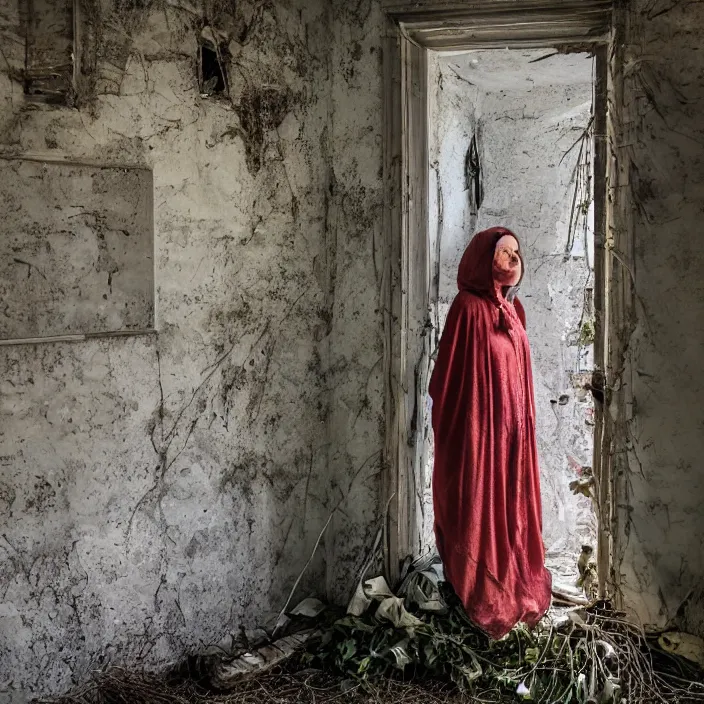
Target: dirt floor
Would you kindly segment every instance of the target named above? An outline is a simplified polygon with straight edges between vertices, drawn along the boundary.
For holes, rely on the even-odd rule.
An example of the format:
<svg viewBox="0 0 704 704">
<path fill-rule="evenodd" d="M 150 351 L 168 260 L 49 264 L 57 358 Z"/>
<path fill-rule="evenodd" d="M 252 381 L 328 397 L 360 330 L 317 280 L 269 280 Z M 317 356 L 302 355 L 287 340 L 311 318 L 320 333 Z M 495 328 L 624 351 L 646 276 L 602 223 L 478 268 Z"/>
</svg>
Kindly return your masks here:
<svg viewBox="0 0 704 704">
<path fill-rule="evenodd" d="M 313 669 L 305 669 L 298 672 L 279 670 L 239 683 L 236 688 L 226 693 L 206 690 L 193 681 L 172 681 L 160 676 L 115 669 L 102 675 L 85 687 L 59 699 L 41 700 L 55 704 L 290 704 L 326 704 L 330 702 L 343 702 L 353 704 L 375 704 L 380 701 L 386 704 L 465 704 L 483 702 L 513 702 L 519 699 L 500 699 L 495 692 L 489 691 L 471 696 L 462 693 L 451 683 L 427 681 L 422 683 L 405 683 L 401 681 L 385 680 L 365 688 L 339 677 Z"/>
</svg>

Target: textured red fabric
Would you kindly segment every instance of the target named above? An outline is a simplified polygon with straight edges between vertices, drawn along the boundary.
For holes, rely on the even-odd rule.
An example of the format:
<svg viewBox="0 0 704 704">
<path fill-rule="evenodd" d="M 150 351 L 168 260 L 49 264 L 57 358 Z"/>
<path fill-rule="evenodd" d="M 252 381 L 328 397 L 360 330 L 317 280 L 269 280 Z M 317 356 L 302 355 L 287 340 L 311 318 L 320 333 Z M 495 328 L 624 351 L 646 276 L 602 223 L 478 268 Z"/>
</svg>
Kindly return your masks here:
<svg viewBox="0 0 704 704">
<path fill-rule="evenodd" d="M 520 621 L 532 626 L 546 613 L 551 601 L 551 577 L 544 565 L 540 487 L 535 430 L 534 394 L 529 346 L 525 329 L 525 314 L 518 298 L 508 303 L 501 288 L 494 283 L 492 269 L 495 244 L 502 235 L 513 233 L 501 227 L 476 234 L 463 256 L 458 273 L 459 292 L 450 308 L 430 385 L 435 446 L 433 489 L 436 540 L 446 577 L 462 601 L 470 620 L 495 639 L 503 636 Z"/>
</svg>

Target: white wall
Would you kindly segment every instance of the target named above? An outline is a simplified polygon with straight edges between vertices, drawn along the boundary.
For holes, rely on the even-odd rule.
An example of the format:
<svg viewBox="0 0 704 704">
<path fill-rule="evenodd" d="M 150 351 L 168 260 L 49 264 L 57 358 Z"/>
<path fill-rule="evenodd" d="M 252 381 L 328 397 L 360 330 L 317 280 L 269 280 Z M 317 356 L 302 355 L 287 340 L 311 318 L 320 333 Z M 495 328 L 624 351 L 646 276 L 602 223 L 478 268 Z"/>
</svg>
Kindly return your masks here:
<svg viewBox="0 0 704 704">
<path fill-rule="evenodd" d="M 376 530 L 381 460 L 381 327 L 373 249 L 380 238 L 380 149 L 377 137 L 381 91 L 378 15 L 299 0 L 258 7 L 246 1 L 210 20 L 230 36 L 232 102 L 200 97 L 195 59 L 201 15 L 187 6 L 133 13 L 134 43 L 117 84 L 95 88 L 94 102 L 80 109 L 25 105 L 21 85 L 0 66 L 0 150 L 12 154 L 40 153 L 114 164 L 140 164 L 153 169 L 158 335 L 0 348 L 0 683 L 29 694 L 58 693 L 103 663 L 158 666 L 246 627 L 269 623 L 281 608 L 331 511 L 336 515 L 299 591 L 343 600 L 349 595 L 355 570 Z M 253 96 L 269 86 L 290 101 L 277 124 L 264 125 L 260 142 L 240 117 Z M 25 60 L 15 0 L 1 0 L 3 53 L 18 70 Z"/>
</svg>

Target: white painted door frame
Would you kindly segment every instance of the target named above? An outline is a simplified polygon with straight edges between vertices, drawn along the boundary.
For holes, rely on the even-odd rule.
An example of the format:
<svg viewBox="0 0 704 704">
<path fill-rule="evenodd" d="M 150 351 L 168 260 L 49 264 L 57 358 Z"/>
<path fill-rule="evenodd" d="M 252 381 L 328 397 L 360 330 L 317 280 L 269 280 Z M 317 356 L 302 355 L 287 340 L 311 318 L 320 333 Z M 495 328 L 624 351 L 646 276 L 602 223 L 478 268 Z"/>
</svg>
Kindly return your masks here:
<svg viewBox="0 0 704 704">
<path fill-rule="evenodd" d="M 431 277 L 428 246 L 428 50 L 558 47 L 575 51 L 595 51 L 597 60 L 597 112 L 595 119 L 595 182 L 602 186 L 595 190 L 595 307 L 597 311 L 595 353 L 596 367 L 603 369 L 606 355 L 604 244 L 605 240 L 606 102 L 607 51 L 611 30 L 611 0 L 482 0 L 459 3 L 440 0 L 381 0 L 385 15 L 384 66 L 384 247 L 385 344 L 384 359 L 386 434 L 383 500 L 386 511 L 385 567 L 391 581 L 397 578 L 401 561 L 408 555 L 417 555 L 421 549 L 418 515 L 423 490 L 419 483 L 422 442 L 416 442 L 427 391 L 431 334 Z M 609 537 L 608 484 L 604 481 L 598 483 L 600 574 L 608 575 Z M 594 472 L 600 477 L 603 415 L 597 403 Z"/>
</svg>

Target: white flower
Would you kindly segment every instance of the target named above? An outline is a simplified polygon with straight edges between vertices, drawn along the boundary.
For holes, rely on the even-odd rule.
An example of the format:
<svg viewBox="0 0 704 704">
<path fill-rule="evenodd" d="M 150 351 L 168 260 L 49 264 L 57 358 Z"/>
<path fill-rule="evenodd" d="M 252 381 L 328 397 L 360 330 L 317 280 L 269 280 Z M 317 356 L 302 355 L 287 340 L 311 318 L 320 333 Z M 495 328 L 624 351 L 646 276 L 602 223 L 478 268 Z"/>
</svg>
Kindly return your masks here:
<svg viewBox="0 0 704 704">
<path fill-rule="evenodd" d="M 517 688 L 517 694 L 522 697 L 526 699 L 530 699 L 530 689 L 526 686 L 525 682 L 521 682 Z"/>
</svg>

